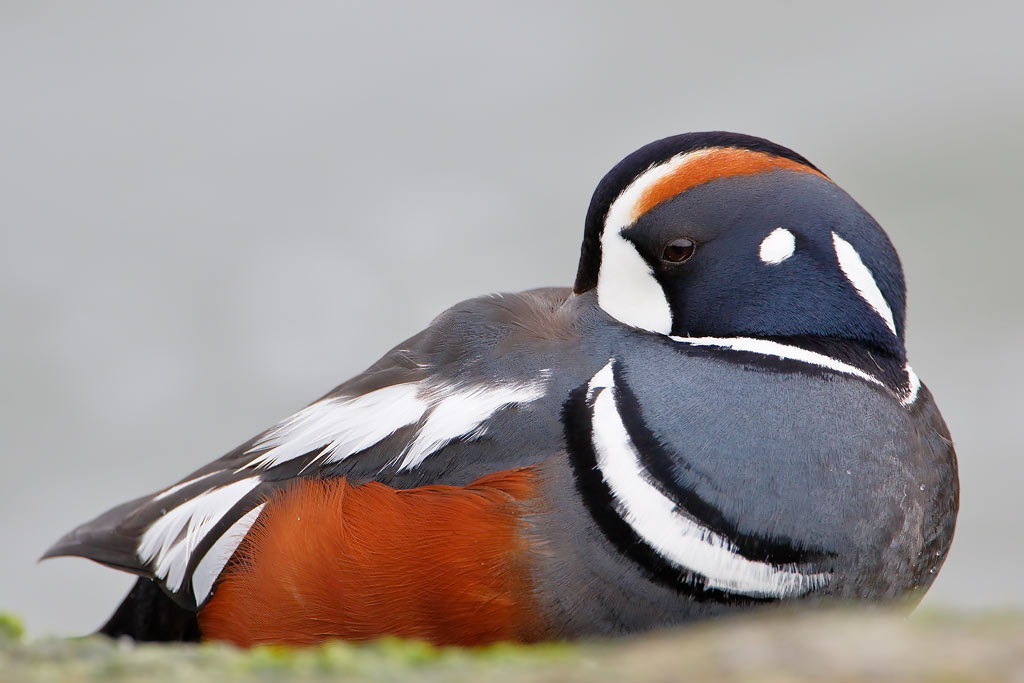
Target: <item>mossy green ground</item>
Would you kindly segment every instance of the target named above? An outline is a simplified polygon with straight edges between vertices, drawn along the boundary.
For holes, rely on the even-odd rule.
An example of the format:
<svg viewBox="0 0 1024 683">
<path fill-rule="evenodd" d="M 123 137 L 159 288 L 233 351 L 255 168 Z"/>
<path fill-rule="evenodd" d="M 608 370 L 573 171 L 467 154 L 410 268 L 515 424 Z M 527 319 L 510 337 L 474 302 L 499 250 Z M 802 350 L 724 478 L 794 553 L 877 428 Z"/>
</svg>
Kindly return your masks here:
<svg viewBox="0 0 1024 683">
<path fill-rule="evenodd" d="M 1024 681 L 1024 614 L 962 615 L 926 612 L 907 618 L 877 613 L 820 612 L 758 615 L 632 637 L 578 643 L 525 646 L 499 645 L 478 649 L 436 648 L 412 641 L 384 640 L 360 646 L 337 642 L 309 648 L 262 647 L 246 651 L 220 644 L 186 645 L 136 645 L 95 637 L 75 639 L 23 639 L 16 619 L 0 618 L 0 681 L 262 681 L 286 679 L 296 681 L 778 681 Z"/>
</svg>

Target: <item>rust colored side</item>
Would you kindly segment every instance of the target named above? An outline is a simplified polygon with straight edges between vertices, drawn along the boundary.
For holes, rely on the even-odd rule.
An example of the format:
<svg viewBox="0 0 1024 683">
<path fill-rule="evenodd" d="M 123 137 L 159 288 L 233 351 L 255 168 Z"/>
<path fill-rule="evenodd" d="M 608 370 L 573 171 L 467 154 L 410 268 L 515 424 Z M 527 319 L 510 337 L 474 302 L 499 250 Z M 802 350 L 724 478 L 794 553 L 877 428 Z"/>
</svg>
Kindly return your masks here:
<svg viewBox="0 0 1024 683">
<path fill-rule="evenodd" d="M 362 640 L 387 635 L 424 639 L 436 644 L 475 645 L 498 641 L 529 641 L 543 638 L 543 626 L 534 606 L 528 568 L 529 552 L 521 527 L 526 504 L 535 494 L 535 474 L 528 468 L 494 473 L 463 487 L 441 486 L 395 489 L 374 481 L 353 488 L 343 479 L 299 482 L 271 500 L 223 574 L 213 597 L 198 615 L 203 639 L 225 640 L 244 646 L 266 643 L 306 644 L 331 639 Z"/>
</svg>

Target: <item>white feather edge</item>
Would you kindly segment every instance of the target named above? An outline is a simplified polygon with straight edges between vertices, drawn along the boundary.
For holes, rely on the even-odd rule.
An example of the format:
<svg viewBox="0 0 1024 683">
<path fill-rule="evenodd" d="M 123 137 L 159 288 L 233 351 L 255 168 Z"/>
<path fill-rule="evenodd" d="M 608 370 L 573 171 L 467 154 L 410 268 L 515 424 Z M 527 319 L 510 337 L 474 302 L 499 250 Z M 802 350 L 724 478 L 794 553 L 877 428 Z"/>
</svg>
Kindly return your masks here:
<svg viewBox="0 0 1024 683">
<path fill-rule="evenodd" d="M 172 486 L 157 494 L 153 498 L 154 501 L 166 498 L 183 489 L 218 473 L 219 472 L 215 470 Z"/>
<path fill-rule="evenodd" d="M 199 562 L 192 574 L 192 586 L 197 606 L 202 604 L 208 597 L 216 580 L 226 564 L 247 534 L 259 516 L 266 503 L 261 503 L 234 522 L 228 530 L 218 538 Z"/>
<path fill-rule="evenodd" d="M 612 360 L 591 380 L 587 394 L 594 396 L 593 441 L 598 467 L 613 496 L 618 513 L 651 548 L 671 564 L 697 573 L 705 577 L 708 587 L 752 596 L 783 597 L 802 594 L 826 584 L 830 578 L 828 574 L 805 574 L 792 569 L 750 560 L 742 556 L 730 541 L 680 513 L 677 504 L 662 494 L 648 479 L 637 452 L 618 413 L 613 396 Z"/>
<path fill-rule="evenodd" d="M 153 576 L 164 581 L 169 590 L 178 591 L 184 583 L 186 570 L 194 550 L 201 540 L 222 517 L 225 512 L 229 510 L 260 483 L 260 477 L 253 476 L 205 492 L 187 500 L 162 515 L 142 534 L 136 554 L 144 564 L 152 564 Z"/>
</svg>

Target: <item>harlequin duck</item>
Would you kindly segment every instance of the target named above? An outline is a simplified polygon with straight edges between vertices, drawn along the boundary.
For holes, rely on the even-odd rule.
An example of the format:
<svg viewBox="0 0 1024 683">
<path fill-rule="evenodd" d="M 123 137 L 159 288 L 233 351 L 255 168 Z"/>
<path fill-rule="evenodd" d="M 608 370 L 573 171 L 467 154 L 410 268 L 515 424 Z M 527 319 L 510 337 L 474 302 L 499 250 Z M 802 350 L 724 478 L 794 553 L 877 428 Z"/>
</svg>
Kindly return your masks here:
<svg viewBox="0 0 1024 683">
<path fill-rule="evenodd" d="M 45 556 L 79 555 L 142 577 L 101 632 L 144 640 L 226 640 L 242 645 L 401 636 L 462 645 L 628 633 L 776 603 L 802 601 L 916 601 L 931 584 L 950 547 L 958 505 L 956 462 L 948 431 L 931 396 L 908 364 L 904 345 L 905 289 L 900 262 L 887 236 L 867 212 L 804 157 L 764 139 L 713 131 L 679 135 L 654 142 L 627 156 L 599 183 L 589 208 L 575 286 L 482 297 L 457 304 L 359 375 L 171 487 L 114 508 L 63 537 Z"/>
</svg>

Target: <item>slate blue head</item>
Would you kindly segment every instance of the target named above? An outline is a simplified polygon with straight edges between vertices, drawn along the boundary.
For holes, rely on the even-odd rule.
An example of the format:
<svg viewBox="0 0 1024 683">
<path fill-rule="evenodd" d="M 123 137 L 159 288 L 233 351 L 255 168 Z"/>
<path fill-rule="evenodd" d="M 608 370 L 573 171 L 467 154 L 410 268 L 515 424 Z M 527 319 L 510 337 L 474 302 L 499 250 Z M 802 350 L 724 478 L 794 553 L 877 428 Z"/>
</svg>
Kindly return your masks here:
<svg viewBox="0 0 1024 683">
<path fill-rule="evenodd" d="M 830 338 L 862 344 L 902 361 L 904 355 L 905 284 L 898 256 L 883 230 L 866 211 L 803 156 L 763 139 L 734 133 L 712 132 L 679 135 L 654 142 L 623 158 L 600 182 L 590 204 L 575 291 L 579 294 L 596 288 L 599 306 L 620 322 L 651 332 L 695 337 Z"/>
</svg>

